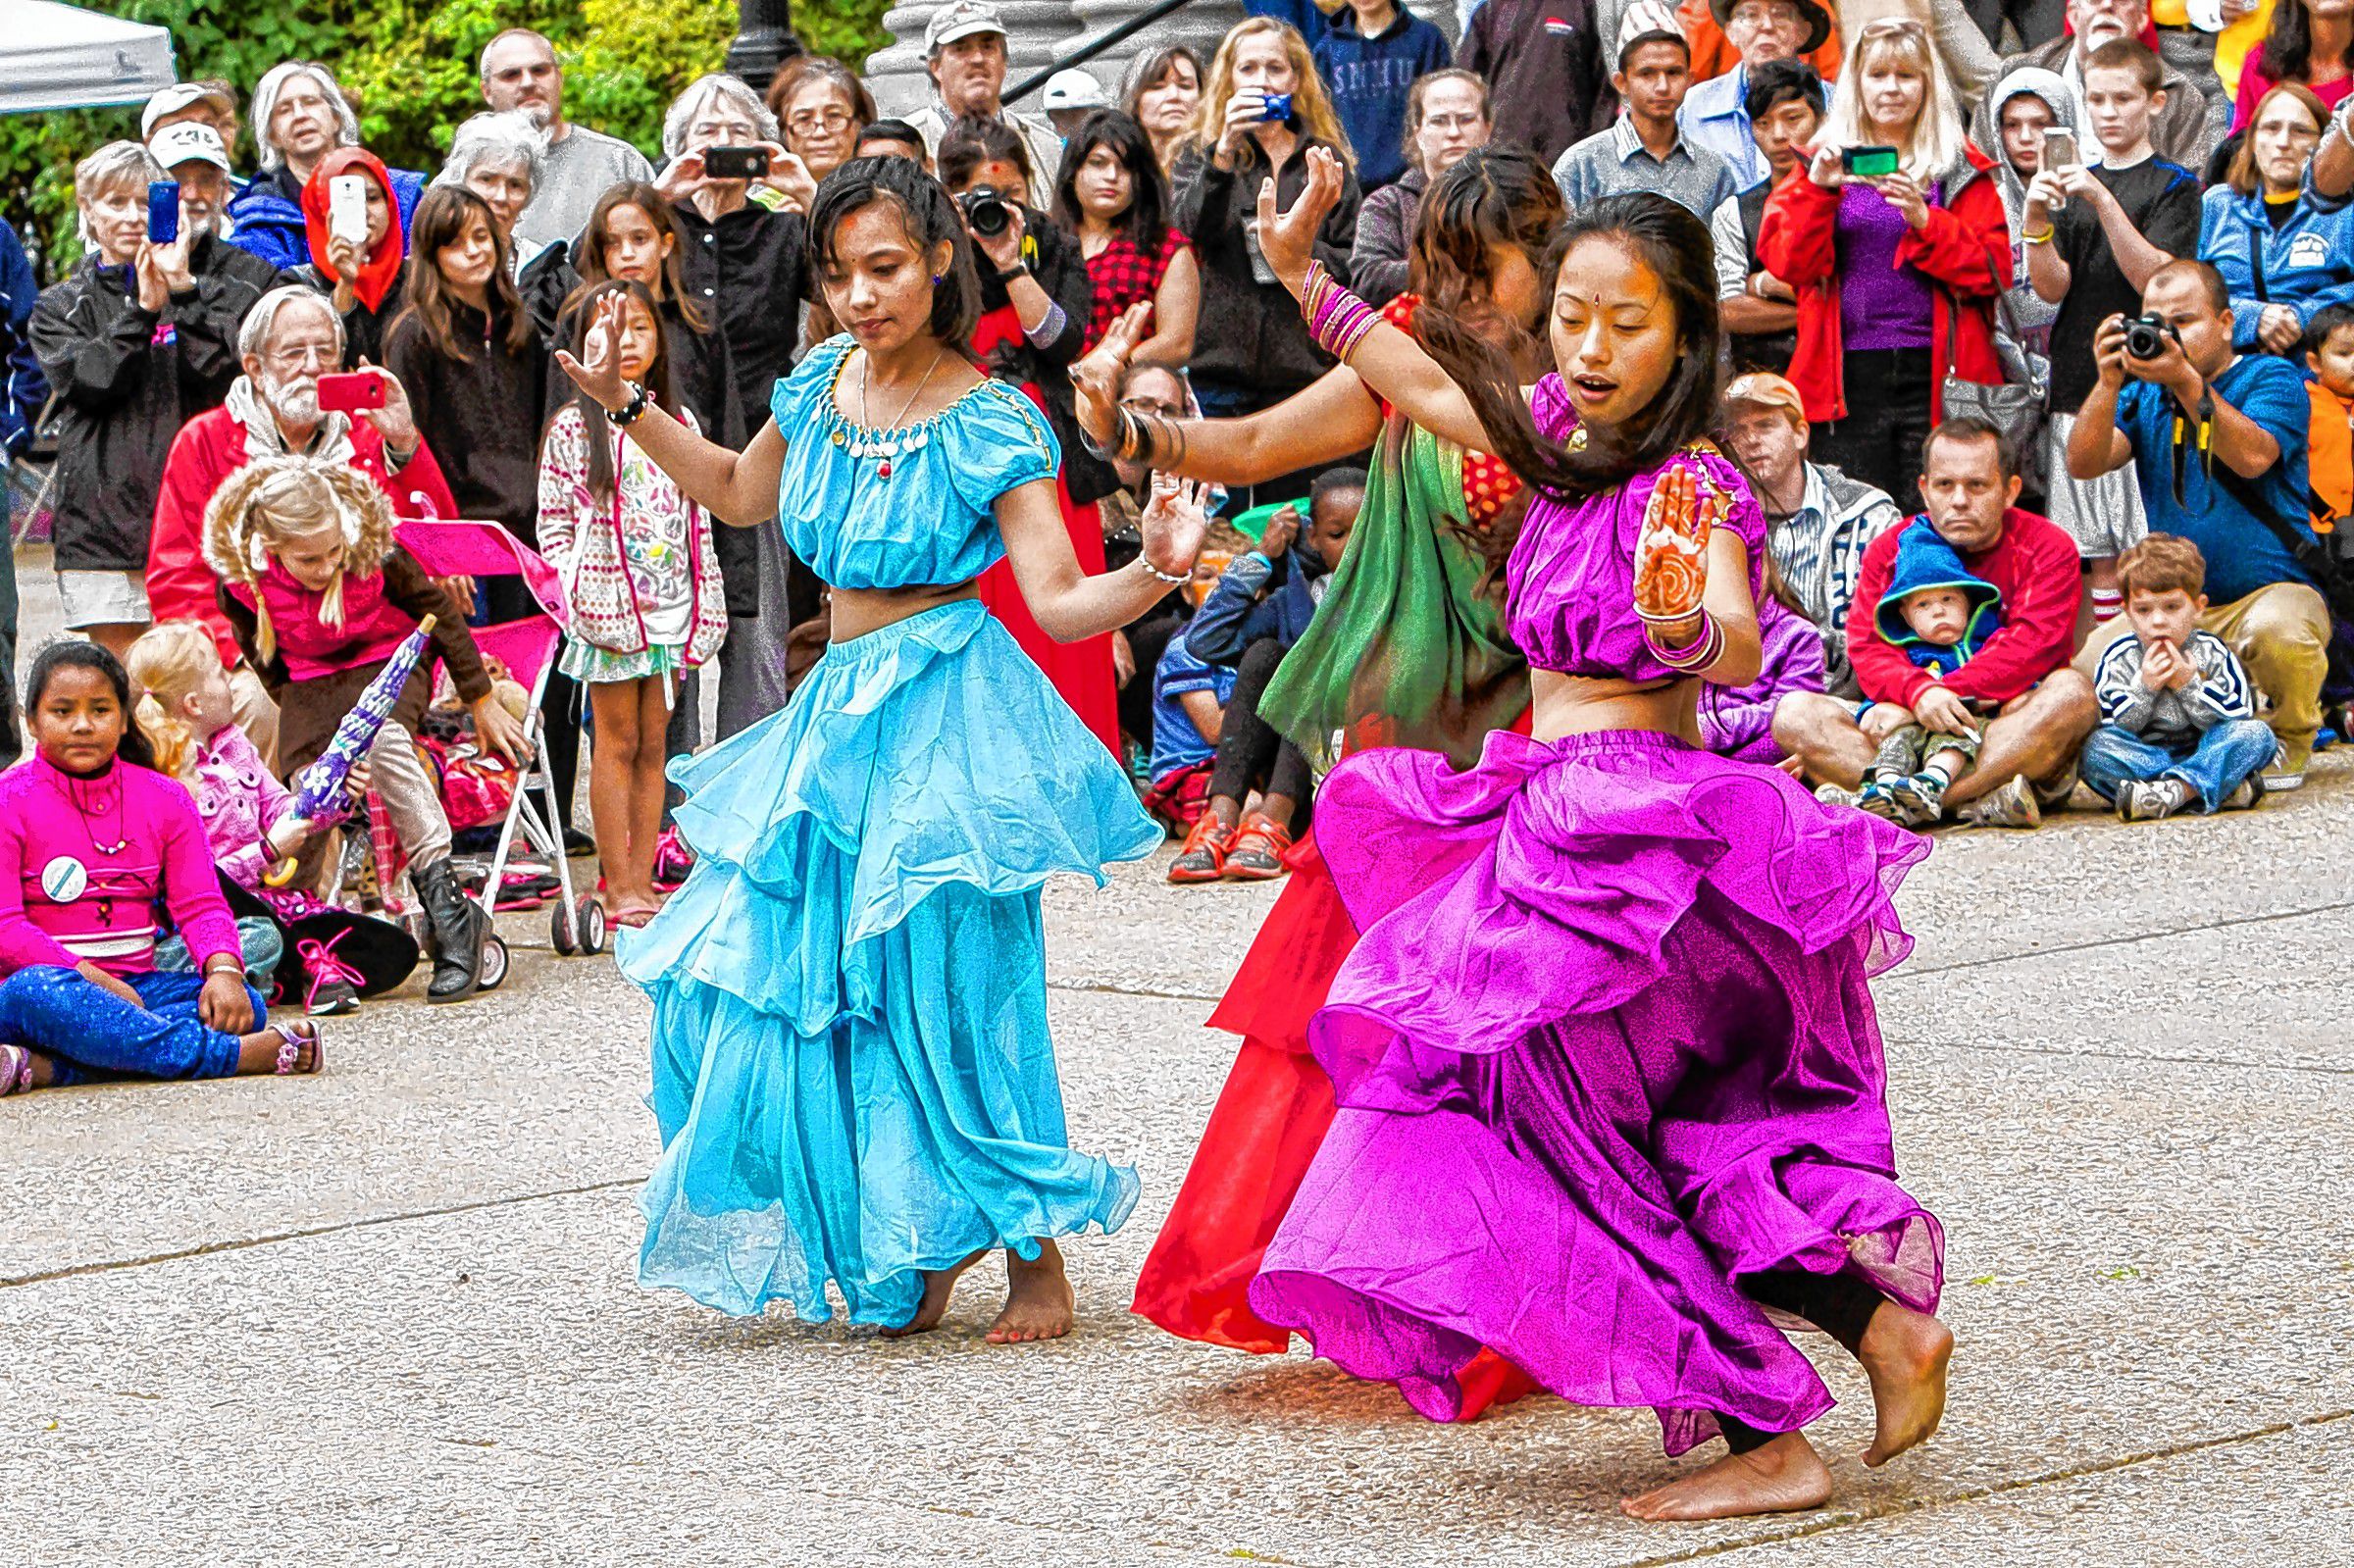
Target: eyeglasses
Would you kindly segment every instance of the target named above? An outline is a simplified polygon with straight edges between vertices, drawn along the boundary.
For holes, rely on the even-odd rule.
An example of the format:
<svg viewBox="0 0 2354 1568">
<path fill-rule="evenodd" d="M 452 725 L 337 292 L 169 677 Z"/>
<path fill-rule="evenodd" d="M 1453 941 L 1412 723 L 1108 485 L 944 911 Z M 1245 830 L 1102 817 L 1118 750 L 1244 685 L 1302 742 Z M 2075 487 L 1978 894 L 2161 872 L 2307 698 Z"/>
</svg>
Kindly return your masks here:
<svg viewBox="0 0 2354 1568">
<path fill-rule="evenodd" d="M 286 371 L 295 371 L 314 367 L 329 368 L 339 362 L 339 352 L 333 343 L 285 344 L 269 351 L 264 357 L 274 368 Z"/>
<path fill-rule="evenodd" d="M 840 131 L 851 123 L 851 115 L 838 106 L 820 111 L 806 111 L 793 113 L 787 121 L 788 127 L 797 133 L 806 134 L 818 131 Z"/>
</svg>

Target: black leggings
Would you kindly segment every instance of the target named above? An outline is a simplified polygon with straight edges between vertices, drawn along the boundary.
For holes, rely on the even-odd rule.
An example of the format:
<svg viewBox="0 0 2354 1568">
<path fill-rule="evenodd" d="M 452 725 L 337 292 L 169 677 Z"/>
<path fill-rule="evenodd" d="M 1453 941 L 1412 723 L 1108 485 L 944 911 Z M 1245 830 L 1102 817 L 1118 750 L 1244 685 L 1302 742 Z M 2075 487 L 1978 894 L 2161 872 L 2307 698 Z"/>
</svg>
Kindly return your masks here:
<svg viewBox="0 0 2354 1568">
<path fill-rule="evenodd" d="M 1884 490 L 1908 510 L 1916 504 L 1923 445 L 1931 429 L 1933 355 L 1929 349 L 1851 350 L 1844 355 L 1842 370 L 1847 418 L 1813 424 L 1809 455 L 1816 462 L 1839 467 L 1847 476 Z"/>
<path fill-rule="evenodd" d="M 1210 796 L 1245 801 L 1253 784 L 1259 784 L 1265 794 L 1282 794 L 1305 806 L 1311 788 L 1311 772 L 1303 753 L 1258 718 L 1257 706 L 1286 650 L 1272 638 L 1260 638 L 1246 649 L 1239 664 L 1236 683 L 1225 711 L 1209 790 Z"/>
<path fill-rule="evenodd" d="M 1886 1298 L 1870 1285 L 1851 1274 L 1826 1275 L 1789 1270 L 1745 1277 L 1736 1283 L 1743 1293 L 1760 1303 L 1802 1318 L 1825 1332 L 1852 1354 L 1860 1353 L 1861 1341 L 1873 1314 Z M 1755 1429 L 1721 1412 L 1716 1419 L 1729 1451 L 1738 1455 L 1758 1448 L 1781 1434 Z"/>
</svg>

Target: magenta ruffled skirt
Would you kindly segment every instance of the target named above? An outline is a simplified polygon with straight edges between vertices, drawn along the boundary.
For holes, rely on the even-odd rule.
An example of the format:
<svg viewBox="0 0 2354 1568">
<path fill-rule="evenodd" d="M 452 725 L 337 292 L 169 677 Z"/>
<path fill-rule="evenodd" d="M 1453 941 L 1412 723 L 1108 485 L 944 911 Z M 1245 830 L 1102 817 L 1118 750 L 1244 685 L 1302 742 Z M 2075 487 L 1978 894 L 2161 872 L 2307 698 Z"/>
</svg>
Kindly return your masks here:
<svg viewBox="0 0 2354 1568">
<path fill-rule="evenodd" d="M 1766 1271 L 1854 1272 L 1893 1300 L 1933 1311 L 1942 1280 L 1942 1230 L 1896 1183 L 1881 1043 L 1867 984 L 1910 949 L 1890 899 L 1927 841 L 1861 812 L 1822 805 L 1779 771 L 1732 762 L 1660 734 L 1619 732 L 1544 742 L 1498 733 L 1469 772 L 1427 752 L 1363 752 L 1336 768 L 1318 798 L 1317 839 L 1361 936 L 1310 1031 L 1341 1108 L 1250 1290 L 1252 1307 L 1356 1376 L 1395 1382 L 1418 1411 L 1444 1421 L 1460 1413 L 1459 1374 L 1487 1344 L 1562 1397 L 1587 1405 L 1655 1407 L 1671 1455 L 1713 1436 L 1720 1412 L 1765 1431 L 1796 1430 L 1833 1403 L 1811 1364 L 1734 1282 Z"/>
</svg>

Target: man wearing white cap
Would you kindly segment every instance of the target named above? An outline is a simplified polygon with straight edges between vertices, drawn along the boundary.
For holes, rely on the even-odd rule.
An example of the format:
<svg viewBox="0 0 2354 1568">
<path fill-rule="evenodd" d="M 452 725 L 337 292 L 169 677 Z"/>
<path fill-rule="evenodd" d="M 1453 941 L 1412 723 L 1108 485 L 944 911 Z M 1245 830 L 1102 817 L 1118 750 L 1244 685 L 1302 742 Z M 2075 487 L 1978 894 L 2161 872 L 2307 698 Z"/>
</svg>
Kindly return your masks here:
<svg viewBox="0 0 2354 1568">
<path fill-rule="evenodd" d="M 1041 105 L 1058 134 L 1067 142 L 1091 113 L 1111 106 L 1102 86 L 1090 73 L 1077 68 L 1069 68 L 1055 73 L 1049 77 L 1041 92 Z"/>
<path fill-rule="evenodd" d="M 933 14 L 925 32 L 926 68 L 936 86 L 935 100 L 906 118 L 923 135 L 927 156 L 936 157 L 942 135 L 957 117 L 969 114 L 996 118 L 1021 135 L 1030 157 L 1033 201 L 1049 193 L 1059 168 L 1063 142 L 1053 126 L 1043 119 L 1004 109 L 1002 96 L 1008 61 L 1005 27 L 998 8 L 984 0 L 952 0 Z"/>
<path fill-rule="evenodd" d="M 226 206 L 233 193 L 229 156 L 219 133 L 208 124 L 190 121 L 168 126 L 150 135 L 147 142 L 149 152 L 179 186 L 182 228 L 224 237 Z"/>
</svg>

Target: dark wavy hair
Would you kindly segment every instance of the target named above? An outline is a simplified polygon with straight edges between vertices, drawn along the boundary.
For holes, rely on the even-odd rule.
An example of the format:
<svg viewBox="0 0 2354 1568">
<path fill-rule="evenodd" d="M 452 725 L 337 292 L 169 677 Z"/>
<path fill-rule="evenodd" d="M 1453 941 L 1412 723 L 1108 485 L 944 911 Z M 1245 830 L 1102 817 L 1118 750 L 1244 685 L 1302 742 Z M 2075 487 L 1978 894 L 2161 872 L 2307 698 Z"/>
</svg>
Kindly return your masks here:
<svg viewBox="0 0 2354 1568">
<path fill-rule="evenodd" d="M 460 362 L 471 361 L 467 334 L 457 330 L 454 312 L 459 302 L 444 281 L 437 266 L 437 252 L 457 241 L 471 216 L 479 216 L 489 230 L 494 246 L 494 262 L 487 289 L 492 329 L 509 355 L 523 355 L 537 338 L 537 330 L 509 272 L 510 247 L 484 199 L 461 185 L 429 186 L 416 205 L 411 224 L 410 250 L 403 280 L 404 309 L 394 324 L 414 316 L 435 353 Z"/>
<path fill-rule="evenodd" d="M 1409 286 L 1432 310 L 1453 313 L 1460 309 L 1474 287 L 1490 282 L 1495 249 L 1516 248 L 1540 271 L 1565 215 L 1564 201 L 1547 167 L 1518 146 L 1491 145 L 1472 150 L 1430 184 L 1422 198 L 1408 253 Z"/>
<path fill-rule="evenodd" d="M 1009 162 L 1022 173 L 1027 205 L 1035 206 L 1041 193 L 1039 186 L 1045 173 L 1034 169 L 1024 139 L 1002 121 L 995 117 L 964 115 L 952 121 L 943 132 L 934 156 L 936 174 L 943 186 L 951 188 L 963 182 L 979 166 L 991 162 Z"/>
<path fill-rule="evenodd" d="M 1463 391 L 1501 457 L 1532 485 L 1571 501 L 1608 490 L 1707 434 L 1715 415 L 1718 382 L 1719 318 L 1710 231 L 1700 219 L 1674 200 L 1648 192 L 1608 196 L 1578 209 L 1557 231 L 1541 275 L 1556 284 L 1572 250 L 1590 237 L 1620 242 L 1656 274 L 1674 323 L 1676 363 L 1661 392 L 1627 424 L 1612 430 L 1594 430 L 1584 447 L 1571 450 L 1540 433 L 1510 360 L 1454 318 L 1440 311 L 1422 311 L 1415 326 L 1425 347 Z"/>
<path fill-rule="evenodd" d="M 122 663 L 102 645 L 75 638 L 64 638 L 49 644 L 35 657 L 25 681 L 25 710 L 28 726 L 52 679 L 61 669 L 82 669 L 96 672 L 110 683 L 122 711 L 124 731 L 116 752 L 121 760 L 152 770 L 157 764 L 148 738 L 133 721 L 134 704 L 129 680 Z"/>
<path fill-rule="evenodd" d="M 623 206 L 638 207 L 658 234 L 668 234 L 674 242 L 660 269 L 665 298 L 691 330 L 701 335 L 710 329 L 709 319 L 685 283 L 683 261 L 687 245 L 671 207 L 648 181 L 623 181 L 610 186 L 595 202 L 571 260 L 582 281 L 561 306 L 564 314 L 574 311 L 588 289 L 612 279 L 604 259 L 610 242 L 611 215 Z"/>
<path fill-rule="evenodd" d="M 1149 135 L 1131 116 L 1118 110 L 1101 109 L 1092 112 L 1066 145 L 1052 196 L 1049 216 L 1072 235 L 1080 232 L 1082 214 L 1075 192 L 1076 177 L 1097 146 L 1109 147 L 1130 176 L 1132 193 L 1130 205 L 1115 223 L 1147 258 L 1156 257 L 1167 233 L 1169 199 L 1165 178 L 1154 157 Z"/>
<path fill-rule="evenodd" d="M 2311 12 L 2305 0 L 2277 0 L 2263 45 L 2262 72 L 2276 82 L 2310 83 L 2314 42 Z M 2354 71 L 2354 43 L 2350 43 L 2341 62 Z"/>
<path fill-rule="evenodd" d="M 879 202 L 896 207 L 908 238 L 921 255 L 945 240 L 952 246 L 948 267 L 933 292 L 933 305 L 927 329 L 930 334 L 955 351 L 969 355 L 971 337 L 980 313 L 980 284 L 969 236 L 957 209 L 941 182 L 905 157 L 868 157 L 848 160 L 819 184 L 809 216 L 806 246 L 808 272 L 819 279 L 822 304 L 823 278 L 836 262 L 835 239 L 844 222 Z"/>
</svg>

